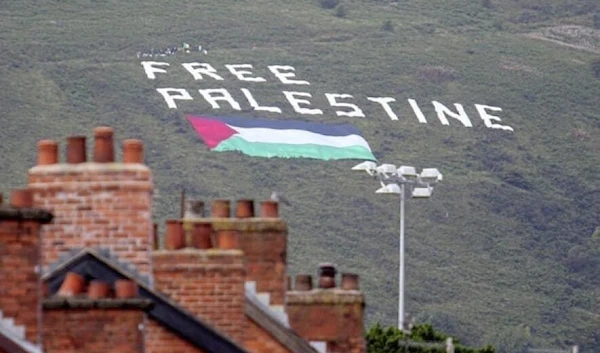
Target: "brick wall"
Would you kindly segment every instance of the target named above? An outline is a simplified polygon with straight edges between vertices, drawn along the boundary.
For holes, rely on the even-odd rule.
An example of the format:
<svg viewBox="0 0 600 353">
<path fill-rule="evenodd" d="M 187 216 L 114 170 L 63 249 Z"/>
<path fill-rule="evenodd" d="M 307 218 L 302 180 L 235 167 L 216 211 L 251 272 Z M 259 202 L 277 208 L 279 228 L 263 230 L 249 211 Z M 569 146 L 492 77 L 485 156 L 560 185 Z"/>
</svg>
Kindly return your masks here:
<svg viewBox="0 0 600 353">
<path fill-rule="evenodd" d="M 144 352 L 142 331 L 138 327 L 143 321 L 144 313 L 139 310 L 109 309 L 64 309 L 60 310 L 48 310 L 44 312 L 44 333 L 46 338 L 44 342 L 44 353 L 121 353 L 125 352 L 140 353 Z"/>
<path fill-rule="evenodd" d="M 366 343 L 364 337 L 364 308 L 365 304 L 364 295 L 358 290 L 347 290 L 337 287 L 306 290 L 300 290 L 288 291 L 286 295 L 286 309 L 291 327 L 295 330 L 298 335 L 309 341 L 327 341 L 327 351 L 334 353 L 364 353 L 366 349 Z"/>
<path fill-rule="evenodd" d="M 23 204 L 18 202 L 15 197 L 11 197 L 11 204 L 15 206 L 24 206 L 23 208 L 3 207 L 0 203 L 0 309 L 4 318 L 13 318 L 16 325 L 25 326 L 26 338 L 31 342 L 41 345 L 41 279 L 36 269 L 40 262 L 40 225 L 51 220 L 51 214 L 44 211 L 28 208 L 31 204 L 32 197 L 31 192 L 24 190 L 13 191 L 13 196 L 20 196 L 21 200 L 30 199 Z"/>
<path fill-rule="evenodd" d="M 235 342 L 244 343 L 244 305 L 245 301 L 244 286 L 245 271 L 243 253 L 239 250 L 210 249 L 206 250 L 188 248 L 177 250 L 162 250 L 154 251 L 152 255 L 155 288 L 165 293 L 177 303 L 232 338 Z"/>
<path fill-rule="evenodd" d="M 256 281 L 257 292 L 270 293 L 270 305 L 283 305 L 286 288 L 287 254 L 287 225 L 281 219 L 247 218 L 232 219 L 226 220 L 213 219 L 213 226 L 216 231 L 223 230 L 237 230 L 239 234 L 239 242 L 240 248 L 244 253 L 246 260 L 246 281 Z"/>
<path fill-rule="evenodd" d="M 42 229 L 43 262 L 45 266 L 56 261 L 61 254 L 75 248 L 90 247 L 100 247 L 107 248 L 122 261 L 134 264 L 137 270 L 144 274 L 151 274 L 150 254 L 153 240 L 152 234 L 153 226 L 151 215 L 153 185 L 150 170 L 141 163 L 88 162 L 70 163 L 56 163 L 57 157 L 49 162 L 45 160 L 29 170 L 29 187 L 35 192 L 34 205 L 51 210 L 55 215 L 55 223 Z M 45 152 L 40 148 L 40 161 Z M 124 160 L 128 157 L 124 150 Z"/>
<path fill-rule="evenodd" d="M 147 320 L 145 332 L 145 353 L 206 353 L 200 349 L 197 348 L 173 333 L 169 331 L 154 320 Z"/>
<path fill-rule="evenodd" d="M 244 346 L 245 346 L 247 350 L 253 353 L 291 353 L 291 352 L 263 329 L 250 319 L 246 319 L 246 338 Z"/>
</svg>

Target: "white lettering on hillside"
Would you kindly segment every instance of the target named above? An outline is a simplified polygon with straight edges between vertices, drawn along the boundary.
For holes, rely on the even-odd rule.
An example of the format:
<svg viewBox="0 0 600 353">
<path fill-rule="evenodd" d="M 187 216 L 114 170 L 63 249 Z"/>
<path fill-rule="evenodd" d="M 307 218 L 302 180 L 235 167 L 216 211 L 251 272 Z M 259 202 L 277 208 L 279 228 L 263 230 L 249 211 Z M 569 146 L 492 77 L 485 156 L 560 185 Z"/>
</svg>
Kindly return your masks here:
<svg viewBox="0 0 600 353">
<path fill-rule="evenodd" d="M 249 90 L 245 88 L 241 88 L 241 90 L 251 106 L 254 110 L 259 111 L 264 111 L 276 113 L 282 113 L 282 111 L 279 107 L 260 106 L 254 98 L 250 91 Z"/>
<path fill-rule="evenodd" d="M 155 73 L 166 73 L 168 72 L 164 69 L 158 68 L 154 66 L 170 66 L 170 64 L 165 62 L 146 61 L 142 61 L 141 63 L 148 78 L 153 80 L 156 79 Z"/>
<path fill-rule="evenodd" d="M 502 109 L 498 107 L 484 105 L 474 104 L 477 110 L 486 127 L 494 129 L 500 129 L 513 132 L 514 130 L 511 126 L 496 124 L 492 123 L 492 121 L 501 121 L 501 118 L 487 113 L 486 110 L 487 109 L 494 111 L 502 111 Z"/>
<path fill-rule="evenodd" d="M 368 100 L 371 101 L 378 103 L 382 106 L 384 110 L 390 118 L 392 120 L 399 120 L 397 115 L 394 113 L 389 104 L 389 103 L 397 101 L 396 100 L 396 99 L 389 97 L 367 97 Z"/>
<path fill-rule="evenodd" d="M 217 74 L 217 70 L 208 63 L 183 63 L 182 65 L 187 71 L 191 73 L 195 80 L 203 80 L 203 75 L 209 76 L 217 80 L 225 80 Z"/>
<path fill-rule="evenodd" d="M 201 81 L 206 78 L 210 78 L 216 81 L 224 81 L 226 76 L 242 82 L 256 84 L 267 82 L 267 77 L 264 73 L 269 73 L 284 85 L 310 85 L 309 81 L 297 79 L 296 70 L 293 66 L 285 65 L 269 65 L 261 72 L 251 64 L 224 64 L 225 69 L 220 72 L 209 63 L 190 62 L 180 64 L 190 74 L 194 81 Z M 335 108 L 335 114 L 340 117 L 359 118 L 366 118 L 365 114 L 360 104 L 351 101 L 356 97 L 346 93 L 323 93 L 330 107 Z M 434 99 L 431 103 L 442 126 L 450 126 L 449 118 L 458 120 L 463 127 L 473 127 L 472 121 L 467 114 L 463 104 L 454 103 L 454 109 Z M 228 103 L 232 110 L 241 111 L 243 107 L 233 97 L 226 88 L 206 88 L 196 90 L 213 109 L 221 109 L 222 102 Z M 310 92 L 281 91 L 295 113 L 305 115 L 323 115 L 323 110 L 311 106 L 311 101 L 307 98 L 314 98 Z M 478 104 L 474 104 L 478 114 L 487 128 L 514 132 L 513 127 L 499 123 L 503 120 L 489 112 L 502 112 L 500 107 Z M 157 92 L 161 95 L 169 109 L 178 109 L 177 101 L 190 101 L 195 99 L 185 88 L 156 88 Z M 260 98 L 255 95 L 250 88 L 239 88 L 248 104 L 254 111 L 282 114 L 284 110 L 280 104 L 274 105 L 259 104 Z M 166 62 L 150 61 L 142 61 L 141 64 L 148 79 L 155 80 L 168 76 L 175 68 L 170 68 L 170 64 Z M 359 99 L 379 104 L 389 118 L 394 121 L 398 121 L 399 117 L 394 111 L 391 104 L 396 102 L 396 98 L 381 96 L 366 96 Z M 408 102 L 419 123 L 428 124 L 427 120 L 416 100 L 408 98 Z"/>
<path fill-rule="evenodd" d="M 323 111 L 319 109 L 312 109 L 304 108 L 300 107 L 300 104 L 306 104 L 310 105 L 312 103 L 305 99 L 296 98 L 296 96 L 311 97 L 313 96 L 309 93 L 305 92 L 299 92 L 283 91 L 282 93 L 284 94 L 296 112 L 300 114 L 315 115 L 323 114 Z"/>
<path fill-rule="evenodd" d="M 267 80 L 262 77 L 248 77 L 245 75 L 252 75 L 252 71 L 246 70 L 241 70 L 239 69 L 252 68 L 254 67 L 250 64 L 238 64 L 236 65 L 225 65 L 226 68 L 235 76 L 241 81 L 260 82 L 264 82 Z"/>
<path fill-rule="evenodd" d="M 363 112 L 357 105 L 349 103 L 345 103 L 337 102 L 336 98 L 344 99 L 349 98 L 353 98 L 353 96 L 348 94 L 342 94 L 324 93 L 329 103 L 333 107 L 347 107 L 353 110 L 349 112 L 341 111 L 336 111 L 337 116 L 360 117 L 365 117 Z"/>
<path fill-rule="evenodd" d="M 213 109 L 221 109 L 217 101 L 224 101 L 229 103 L 231 107 L 235 110 L 241 110 L 240 104 L 236 101 L 226 89 L 222 88 L 220 89 L 200 89 L 199 91 L 206 101 L 210 104 Z"/>
<path fill-rule="evenodd" d="M 288 79 L 291 77 L 295 77 L 295 72 L 281 72 L 282 70 L 291 71 L 295 71 L 295 68 L 291 66 L 276 65 L 272 65 L 267 67 L 282 83 L 286 84 L 309 85 L 311 84 L 307 81 L 301 80 L 294 80 Z"/>
<path fill-rule="evenodd" d="M 454 113 L 448 108 L 442 104 L 436 101 L 431 101 L 437 113 L 439 119 L 443 125 L 450 125 L 445 115 L 447 115 L 458 120 L 466 127 L 473 127 L 470 120 L 461 104 L 454 104 L 458 112 L 459 113 Z"/>
<path fill-rule="evenodd" d="M 165 101 L 170 109 L 177 109 L 177 104 L 176 106 L 175 100 L 193 100 L 193 98 L 186 89 L 168 88 L 158 88 L 157 90 L 163 97 Z"/>
<path fill-rule="evenodd" d="M 417 103 L 416 100 L 412 99 L 408 99 L 408 101 L 419 122 L 422 123 L 427 123 L 427 121 L 423 113 Z"/>
</svg>

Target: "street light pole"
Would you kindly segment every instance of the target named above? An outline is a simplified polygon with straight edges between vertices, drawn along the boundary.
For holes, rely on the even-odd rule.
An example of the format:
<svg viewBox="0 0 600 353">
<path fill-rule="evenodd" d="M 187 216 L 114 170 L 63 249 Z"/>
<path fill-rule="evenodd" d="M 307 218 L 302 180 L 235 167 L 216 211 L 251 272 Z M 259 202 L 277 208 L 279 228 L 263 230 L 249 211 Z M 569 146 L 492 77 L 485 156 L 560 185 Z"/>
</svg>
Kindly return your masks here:
<svg viewBox="0 0 600 353">
<path fill-rule="evenodd" d="M 404 280 L 405 276 L 404 271 L 404 213 L 405 191 L 405 185 L 401 183 L 400 204 L 400 222 L 399 255 L 399 299 L 398 322 L 398 327 L 403 331 L 405 327 L 404 322 Z"/>
<path fill-rule="evenodd" d="M 377 166 L 375 162 L 367 161 L 354 166 L 351 170 L 358 170 L 367 172 L 370 175 L 379 179 L 381 186 L 375 193 L 399 194 L 400 198 L 400 223 L 399 246 L 399 291 L 398 314 L 398 328 L 405 333 L 405 313 L 404 309 L 405 275 L 405 224 L 404 226 L 405 212 L 406 186 L 408 184 L 410 188 L 412 198 L 427 198 L 431 197 L 433 190 L 432 185 L 442 180 L 442 174 L 435 168 L 425 168 L 421 173 L 417 173 L 415 168 L 410 166 L 400 166 L 397 170 L 394 164 L 384 164 Z"/>
</svg>

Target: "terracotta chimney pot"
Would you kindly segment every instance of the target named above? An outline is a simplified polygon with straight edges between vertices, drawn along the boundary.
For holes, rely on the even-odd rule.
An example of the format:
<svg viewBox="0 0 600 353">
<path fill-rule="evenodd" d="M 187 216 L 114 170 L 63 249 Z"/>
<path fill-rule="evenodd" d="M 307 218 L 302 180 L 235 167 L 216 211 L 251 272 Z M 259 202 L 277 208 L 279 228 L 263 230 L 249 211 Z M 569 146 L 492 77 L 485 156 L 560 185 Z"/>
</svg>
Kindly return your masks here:
<svg viewBox="0 0 600 353">
<path fill-rule="evenodd" d="M 254 201 L 249 199 L 242 199 L 236 201 L 236 207 L 235 216 L 238 218 L 249 218 L 254 217 Z"/>
<path fill-rule="evenodd" d="M 3 203 L 3 195 L 4 194 L 0 193 L 0 207 Z"/>
<path fill-rule="evenodd" d="M 114 133 L 112 127 L 98 127 L 94 129 L 94 162 L 99 163 L 109 163 L 114 162 L 114 150 L 113 135 Z"/>
<path fill-rule="evenodd" d="M 67 163 L 73 164 L 84 163 L 87 161 L 86 142 L 86 136 L 72 136 L 67 138 Z"/>
<path fill-rule="evenodd" d="M 217 244 L 219 249 L 239 249 L 239 240 L 238 231 L 232 230 L 222 230 L 217 233 Z"/>
<path fill-rule="evenodd" d="M 132 164 L 136 163 L 143 164 L 144 162 L 144 158 L 143 154 L 144 150 L 143 143 L 140 139 L 128 139 L 123 141 L 123 162 L 125 163 Z"/>
<path fill-rule="evenodd" d="M 84 277 L 74 272 L 68 272 L 61 286 L 58 291 L 57 295 L 65 297 L 72 297 L 77 295 L 83 292 L 85 285 L 85 281 Z"/>
<path fill-rule="evenodd" d="M 97 280 L 93 280 L 89 282 L 88 291 L 88 298 L 92 299 L 96 299 L 105 298 L 109 296 L 111 288 L 109 283 L 103 281 Z"/>
<path fill-rule="evenodd" d="M 341 288 L 345 290 L 359 290 L 359 278 L 358 274 L 350 273 L 342 273 Z"/>
<path fill-rule="evenodd" d="M 182 223 L 180 220 L 166 220 L 166 230 L 164 242 L 166 250 L 177 250 L 185 247 L 185 236 Z"/>
<path fill-rule="evenodd" d="M 58 163 L 58 142 L 51 140 L 42 140 L 38 142 L 38 165 L 50 165 Z"/>
<path fill-rule="evenodd" d="M 211 216 L 214 217 L 222 217 L 226 218 L 230 217 L 230 201 L 226 199 L 216 199 L 218 200 L 213 200 L 211 204 Z"/>
<path fill-rule="evenodd" d="M 213 230 L 212 223 L 206 222 L 193 223 L 192 234 L 192 247 L 199 249 L 208 249 L 212 248 L 212 236 Z"/>
<path fill-rule="evenodd" d="M 277 218 L 279 217 L 278 210 L 278 201 L 268 200 L 260 202 L 261 210 L 261 217 L 264 218 Z"/>
<path fill-rule="evenodd" d="M 186 200 L 185 202 L 184 219 L 204 218 L 204 202 L 201 200 Z"/>
<path fill-rule="evenodd" d="M 336 283 L 335 279 L 336 271 L 335 265 L 331 263 L 321 263 L 319 266 L 319 272 L 320 276 L 319 281 L 319 287 L 324 289 L 336 287 Z"/>
<path fill-rule="evenodd" d="M 292 289 L 292 280 L 290 275 L 287 275 L 286 278 L 286 289 L 287 291 L 291 291 Z"/>
<path fill-rule="evenodd" d="M 115 298 L 121 299 L 134 298 L 138 296 L 138 287 L 136 282 L 130 280 L 123 279 L 115 281 Z"/>
<path fill-rule="evenodd" d="M 302 274 L 301 275 L 297 275 L 295 278 L 295 283 L 294 290 L 299 291 L 308 291 L 312 290 L 313 286 L 312 281 L 312 275 Z"/>
<path fill-rule="evenodd" d="M 15 208 L 29 208 L 33 207 L 33 194 L 31 190 L 27 189 L 16 189 L 11 192 L 10 198 L 10 202 L 9 206 Z"/>
</svg>

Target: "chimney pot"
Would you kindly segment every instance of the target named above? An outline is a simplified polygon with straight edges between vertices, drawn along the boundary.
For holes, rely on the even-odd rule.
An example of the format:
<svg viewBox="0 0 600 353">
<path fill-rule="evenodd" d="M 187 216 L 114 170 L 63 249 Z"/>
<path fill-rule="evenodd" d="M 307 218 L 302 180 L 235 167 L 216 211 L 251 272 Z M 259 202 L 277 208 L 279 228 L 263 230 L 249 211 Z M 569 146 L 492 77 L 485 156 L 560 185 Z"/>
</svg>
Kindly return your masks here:
<svg viewBox="0 0 600 353">
<path fill-rule="evenodd" d="M 336 271 L 335 265 L 331 263 L 321 263 L 319 266 L 319 275 L 320 273 L 319 282 L 319 287 L 324 289 L 336 287 L 336 283 L 335 279 Z"/>
<path fill-rule="evenodd" d="M 359 290 L 359 278 L 358 274 L 350 273 L 342 273 L 341 288 L 345 290 Z"/>
<path fill-rule="evenodd" d="M 137 139 L 126 139 L 123 143 L 123 163 L 133 164 L 138 163 L 143 164 L 143 160 L 144 156 L 143 155 L 144 149 L 142 140 Z"/>
<path fill-rule="evenodd" d="M 42 140 L 38 142 L 38 165 L 50 165 L 58 163 L 58 142 L 51 140 Z"/>
<path fill-rule="evenodd" d="M 261 217 L 264 218 L 277 218 L 279 217 L 278 212 L 278 201 L 268 200 L 267 201 L 263 201 L 260 203 L 261 207 Z"/>
<path fill-rule="evenodd" d="M 96 299 L 105 298 L 109 296 L 110 290 L 110 284 L 106 282 L 98 280 L 93 280 L 89 282 L 88 291 L 88 298 L 92 299 Z"/>
<path fill-rule="evenodd" d="M 76 164 L 80 163 L 84 163 L 87 161 L 86 142 L 86 136 L 73 136 L 67 138 L 67 163 Z"/>
<path fill-rule="evenodd" d="M 115 281 L 115 297 L 121 299 L 133 298 L 138 296 L 138 288 L 137 283 L 131 280 L 121 279 Z"/>
<path fill-rule="evenodd" d="M 199 249 L 208 249 L 212 248 L 212 234 L 213 230 L 212 223 L 206 222 L 201 222 L 199 223 L 194 223 L 192 230 L 192 247 Z"/>
<path fill-rule="evenodd" d="M 292 289 L 292 279 L 290 275 L 287 275 L 286 278 L 286 289 L 287 291 L 291 291 Z"/>
<path fill-rule="evenodd" d="M 249 218 L 254 217 L 254 201 L 250 199 L 242 199 L 236 201 L 236 209 L 235 213 L 237 218 Z"/>
<path fill-rule="evenodd" d="M 3 195 L 4 194 L 0 193 L 0 206 L 2 206 L 3 202 Z"/>
<path fill-rule="evenodd" d="M 57 294 L 57 295 L 65 297 L 72 297 L 81 293 L 84 291 L 85 281 L 84 277 L 74 272 L 69 272 L 66 276 Z"/>
<path fill-rule="evenodd" d="M 29 189 L 16 189 L 11 192 L 10 199 L 10 207 L 17 208 L 29 208 L 33 207 L 33 192 Z"/>
<path fill-rule="evenodd" d="M 313 286 L 312 281 L 312 275 L 302 274 L 301 275 L 297 275 L 295 278 L 295 287 L 294 285 L 296 291 L 308 291 L 312 290 Z"/>
<path fill-rule="evenodd" d="M 114 133 L 112 127 L 98 127 L 94 129 L 94 162 L 99 163 L 109 163 L 114 162 L 114 152 L 113 135 Z"/>
<path fill-rule="evenodd" d="M 218 200 L 213 200 L 211 204 L 211 216 L 214 217 L 223 217 L 227 218 L 230 217 L 230 201 L 226 199 L 216 199 Z"/>
<path fill-rule="evenodd" d="M 185 200 L 185 206 L 184 219 L 189 219 L 200 218 L 204 217 L 204 202 L 200 200 Z"/>
<path fill-rule="evenodd" d="M 219 249 L 239 249 L 239 240 L 238 231 L 234 230 L 222 230 L 217 233 L 217 243 Z"/>
<path fill-rule="evenodd" d="M 183 230 L 182 222 L 179 220 L 166 220 L 166 232 L 164 241 L 165 243 L 165 248 L 168 250 L 177 250 L 185 247 L 185 238 Z"/>
</svg>

